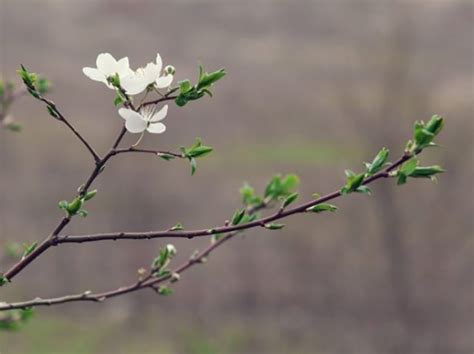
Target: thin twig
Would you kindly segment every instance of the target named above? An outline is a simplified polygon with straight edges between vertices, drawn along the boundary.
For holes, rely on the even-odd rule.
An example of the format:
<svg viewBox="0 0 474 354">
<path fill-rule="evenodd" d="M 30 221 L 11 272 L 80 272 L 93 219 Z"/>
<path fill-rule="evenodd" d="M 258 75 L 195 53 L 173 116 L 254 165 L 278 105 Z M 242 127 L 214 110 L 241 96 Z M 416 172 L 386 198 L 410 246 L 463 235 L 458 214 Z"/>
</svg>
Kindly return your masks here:
<svg viewBox="0 0 474 354">
<path fill-rule="evenodd" d="M 172 231 L 168 230 L 162 231 L 136 232 L 126 232 L 106 233 L 83 235 L 70 235 L 58 236 L 55 240 L 55 244 L 68 243 L 77 243 L 92 242 L 108 240 L 133 240 L 163 238 L 190 238 L 208 236 L 215 234 L 220 234 L 248 229 L 258 227 L 263 227 L 267 224 L 287 217 L 296 214 L 306 212 L 307 209 L 314 206 L 334 199 L 341 196 L 340 190 L 337 190 L 321 197 L 302 204 L 293 208 L 284 210 L 279 210 L 273 214 L 245 224 L 215 227 L 197 230 L 181 231 Z M 403 155 L 399 160 L 392 164 L 382 171 L 366 179 L 363 184 L 366 185 L 378 179 L 388 177 L 390 171 L 394 169 L 410 158 L 410 155 Z"/>
</svg>

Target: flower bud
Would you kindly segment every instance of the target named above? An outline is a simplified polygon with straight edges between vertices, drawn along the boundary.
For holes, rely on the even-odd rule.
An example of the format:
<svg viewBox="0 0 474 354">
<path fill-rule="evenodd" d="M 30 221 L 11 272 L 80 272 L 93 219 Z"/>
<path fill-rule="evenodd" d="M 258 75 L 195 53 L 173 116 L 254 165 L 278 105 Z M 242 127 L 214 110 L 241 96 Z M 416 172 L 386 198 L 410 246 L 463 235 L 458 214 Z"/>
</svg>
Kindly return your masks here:
<svg viewBox="0 0 474 354">
<path fill-rule="evenodd" d="M 177 252 L 177 251 L 174 245 L 170 244 L 167 244 L 166 247 L 166 249 L 170 257 L 173 257 Z"/>
<path fill-rule="evenodd" d="M 171 65 L 167 65 L 164 69 L 164 73 L 167 75 L 174 75 L 176 71 L 175 67 Z"/>
</svg>

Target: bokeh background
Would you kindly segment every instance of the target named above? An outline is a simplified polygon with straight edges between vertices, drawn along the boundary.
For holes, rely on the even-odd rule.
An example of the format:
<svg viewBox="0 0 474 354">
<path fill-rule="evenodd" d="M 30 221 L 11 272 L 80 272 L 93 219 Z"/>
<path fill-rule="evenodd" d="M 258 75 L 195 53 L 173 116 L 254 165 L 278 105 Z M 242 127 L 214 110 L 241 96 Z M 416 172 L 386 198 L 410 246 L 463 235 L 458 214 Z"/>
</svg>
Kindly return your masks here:
<svg viewBox="0 0 474 354">
<path fill-rule="evenodd" d="M 118 57 L 129 56 L 133 68 L 152 60 L 158 50 L 166 63 L 177 67 L 177 80 L 196 77 L 198 61 L 211 70 L 224 66 L 230 74 L 215 87 L 215 95 L 181 108 L 172 106 L 166 119 L 167 134 L 146 137 L 142 146 L 169 149 L 191 144 L 197 135 L 216 148 L 213 154 L 199 162 L 198 174 L 191 178 L 188 165 L 181 161 L 167 162 L 148 156 L 123 156 L 113 160 L 95 185 L 101 193 L 89 204 L 90 217 L 73 221 L 67 233 L 165 229 L 180 221 L 189 229 L 221 224 L 240 204 L 238 189 L 245 180 L 261 190 L 272 174 L 294 172 L 301 177 L 300 195 L 331 191 L 343 184 L 345 168 L 358 169 L 384 145 L 397 156 L 411 132 L 412 122 L 438 113 L 447 117 L 447 127 L 438 140 L 443 148 L 426 151 L 421 159 L 427 163 L 439 163 L 448 170 L 436 184 L 418 180 L 398 188 L 392 180 L 374 184 L 372 197 L 354 195 L 338 200 L 339 213 L 322 216 L 296 216 L 288 220 L 286 229 L 276 233 L 257 229 L 225 245 L 204 265 L 185 274 L 172 297 L 164 298 L 147 291 L 97 304 L 74 304 L 38 309 L 36 317 L 19 332 L 0 332 L 0 352 L 5 354 L 28 353 L 179 353 L 208 354 L 220 353 L 429 354 L 466 354 L 474 351 L 473 160 L 473 1 L 438 0 L 388 1 L 219 0 L 199 1 L 0 0 L 0 60 L 2 76 L 13 79 L 20 63 L 52 79 L 55 88 L 50 96 L 102 153 L 110 146 L 122 123 L 112 103 L 113 93 L 82 75 L 82 66 L 93 66 L 97 53 L 107 51 Z M 24 126 L 23 133 L 0 132 L 0 242 L 30 242 L 44 238 L 61 217 L 56 201 L 70 197 L 90 172 L 90 158 L 65 127 L 51 119 L 39 103 L 25 96 L 14 105 L 13 114 Z M 115 288 L 136 279 L 136 269 L 147 265 L 166 240 L 65 245 L 48 252 L 18 277 L 13 285 L 1 290 L 1 300 L 17 300 Z M 204 248 L 208 239 L 175 242 L 179 252 L 176 262 L 186 259 L 195 248 Z M 3 255 L 1 263 L 3 269 L 14 261 Z"/>
</svg>

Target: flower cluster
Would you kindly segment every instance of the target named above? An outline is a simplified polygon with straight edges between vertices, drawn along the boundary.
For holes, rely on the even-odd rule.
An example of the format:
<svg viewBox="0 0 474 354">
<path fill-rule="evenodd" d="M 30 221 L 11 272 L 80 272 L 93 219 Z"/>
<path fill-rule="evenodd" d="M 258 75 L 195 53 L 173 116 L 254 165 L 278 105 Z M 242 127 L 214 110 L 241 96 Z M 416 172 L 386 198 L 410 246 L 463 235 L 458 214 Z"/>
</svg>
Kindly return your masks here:
<svg viewBox="0 0 474 354">
<path fill-rule="evenodd" d="M 168 65 L 163 70 L 163 63 L 160 55 L 158 53 L 154 62 L 151 62 L 146 65 L 135 70 L 131 70 L 128 57 L 117 60 L 109 53 L 102 53 L 97 56 L 96 63 L 96 68 L 84 67 L 82 72 L 90 79 L 104 83 L 108 87 L 115 90 L 119 87 L 122 93 L 128 96 L 137 95 L 145 91 L 148 92 L 155 90 L 168 88 L 172 83 L 175 71 L 174 66 Z M 166 117 L 168 109 L 167 104 L 158 110 L 156 105 L 142 106 L 139 110 L 132 109 L 132 107 L 124 108 L 120 108 L 118 112 L 121 117 L 125 119 L 125 127 L 131 133 L 143 133 L 146 131 L 157 134 L 162 133 L 166 130 L 165 124 L 158 122 Z"/>
</svg>

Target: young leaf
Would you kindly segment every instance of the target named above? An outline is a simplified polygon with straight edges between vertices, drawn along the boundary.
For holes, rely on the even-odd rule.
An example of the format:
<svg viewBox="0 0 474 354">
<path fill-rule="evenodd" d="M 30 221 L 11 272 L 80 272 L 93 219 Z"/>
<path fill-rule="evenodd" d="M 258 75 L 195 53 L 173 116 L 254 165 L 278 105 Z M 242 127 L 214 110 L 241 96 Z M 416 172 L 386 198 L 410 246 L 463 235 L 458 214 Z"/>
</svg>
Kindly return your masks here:
<svg viewBox="0 0 474 354">
<path fill-rule="evenodd" d="M 34 251 L 34 250 L 37 246 L 37 242 L 34 242 L 30 245 L 28 245 L 24 244 L 24 251 L 22 257 L 22 259 L 26 257 Z"/>
<path fill-rule="evenodd" d="M 400 172 L 408 176 L 415 170 L 418 165 L 419 161 L 415 158 L 412 158 L 403 164 L 400 169 Z"/>
<path fill-rule="evenodd" d="M 282 208 L 285 208 L 295 201 L 298 197 L 298 193 L 296 192 L 293 193 L 287 196 L 282 205 Z"/>
<path fill-rule="evenodd" d="M 437 165 L 433 165 L 433 166 L 420 167 L 416 167 L 410 174 L 408 174 L 409 177 L 418 178 L 430 178 L 437 174 L 445 172 L 445 170 L 441 168 L 441 167 Z"/>
<path fill-rule="evenodd" d="M 175 225 L 171 228 L 170 227 L 170 231 L 179 231 L 184 229 L 182 224 L 180 223 L 178 223 Z"/>
<path fill-rule="evenodd" d="M 84 197 L 84 201 L 87 201 L 93 198 L 97 193 L 97 189 L 90 191 L 86 193 Z"/>
<path fill-rule="evenodd" d="M 320 204 L 318 204 L 313 206 L 306 209 L 306 211 L 311 212 L 319 213 L 324 211 L 335 212 L 338 208 L 335 206 L 330 204 L 324 203 Z"/>
<path fill-rule="evenodd" d="M 375 157 L 372 163 L 366 165 L 367 167 L 367 171 L 366 171 L 368 175 L 372 175 L 376 173 L 381 170 L 387 160 L 387 159 L 389 155 L 389 150 L 384 147 L 378 153 Z"/>
<path fill-rule="evenodd" d="M 158 294 L 162 295 L 163 296 L 169 296 L 173 294 L 173 290 L 170 288 L 164 285 L 160 285 L 158 289 Z"/>
<path fill-rule="evenodd" d="M 269 224 L 265 224 L 264 227 L 270 230 L 276 230 L 281 229 L 286 225 L 282 224 L 272 223 L 267 223 Z"/>
<path fill-rule="evenodd" d="M 238 225 L 242 220 L 245 214 L 246 209 L 240 209 L 235 212 L 232 218 L 232 222 L 231 220 L 232 225 Z"/>
<path fill-rule="evenodd" d="M 368 187 L 364 185 L 359 186 L 356 190 L 356 192 L 364 194 L 371 195 L 371 189 Z"/>
</svg>

